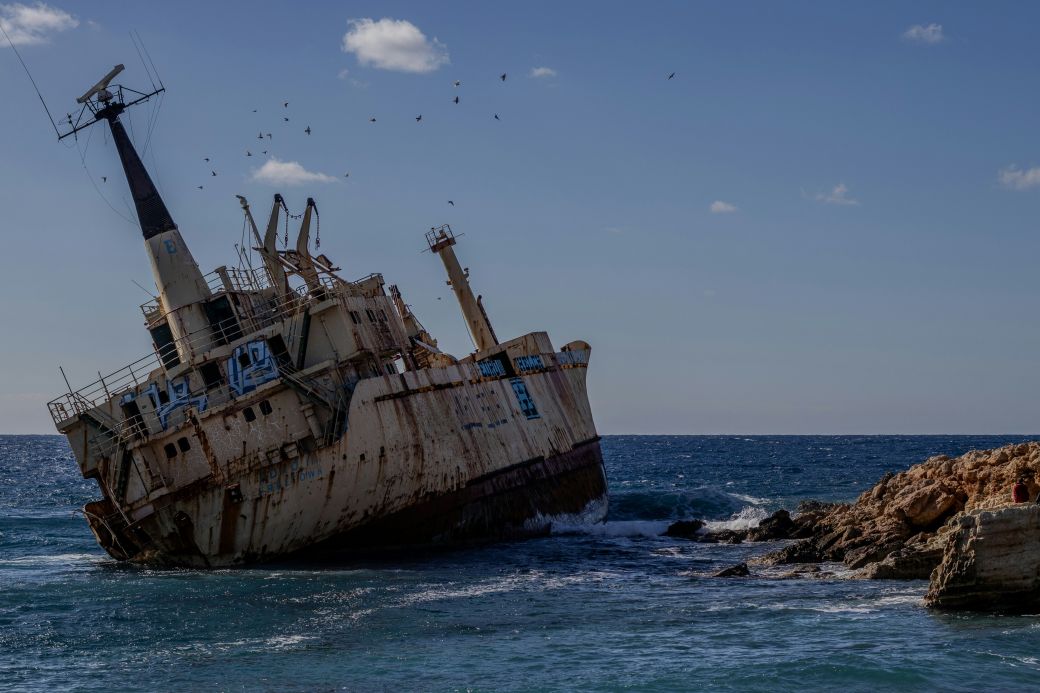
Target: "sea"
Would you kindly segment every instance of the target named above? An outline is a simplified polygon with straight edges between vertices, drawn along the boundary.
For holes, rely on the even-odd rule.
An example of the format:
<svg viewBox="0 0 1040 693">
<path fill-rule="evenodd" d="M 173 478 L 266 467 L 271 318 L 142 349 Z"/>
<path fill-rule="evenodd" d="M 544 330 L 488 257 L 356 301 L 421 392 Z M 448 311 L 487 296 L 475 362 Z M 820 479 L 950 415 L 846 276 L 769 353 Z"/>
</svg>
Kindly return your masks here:
<svg viewBox="0 0 1040 693">
<path fill-rule="evenodd" d="M 81 478 L 65 438 L 54 436 L 0 436 L 0 691 L 547 691 L 1020 690 L 1040 688 L 1040 617 L 937 613 L 922 606 L 927 582 L 849 580 L 842 566 L 826 564 L 817 576 L 792 578 L 775 572 L 746 578 L 713 578 L 712 573 L 779 547 L 778 543 L 711 545 L 660 536 L 671 521 L 698 517 L 721 527 L 749 526 L 780 507 L 794 509 L 800 500 L 851 501 L 888 471 L 898 472 L 935 454 L 954 455 L 1034 438 L 1009 436 L 606 436 L 602 440 L 610 490 L 610 508 L 606 524 L 563 523 L 548 537 L 477 547 L 315 563 L 286 563 L 227 570 L 160 570 L 115 562 L 97 546 L 77 508 L 98 495 L 94 483 Z"/>
</svg>

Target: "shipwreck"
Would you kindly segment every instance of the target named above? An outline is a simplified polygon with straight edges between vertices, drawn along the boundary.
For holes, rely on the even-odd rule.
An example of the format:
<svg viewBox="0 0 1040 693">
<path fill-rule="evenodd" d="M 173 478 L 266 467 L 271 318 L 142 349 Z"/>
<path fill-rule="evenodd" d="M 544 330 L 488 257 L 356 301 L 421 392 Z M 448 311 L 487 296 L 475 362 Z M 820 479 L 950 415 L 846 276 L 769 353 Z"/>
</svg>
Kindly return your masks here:
<svg viewBox="0 0 1040 693">
<path fill-rule="evenodd" d="M 79 99 L 82 109 L 63 138 L 103 121 L 110 130 L 133 199 L 158 296 L 141 307 L 153 352 L 81 389 L 68 391 L 48 404 L 56 428 L 68 438 L 83 476 L 97 481 L 101 496 L 82 511 L 99 544 L 114 558 L 170 566 L 214 567 L 244 564 L 318 551 L 486 541 L 544 533 L 561 516 L 599 522 L 606 514 L 607 489 L 599 442 L 585 387 L 591 346 L 578 340 L 556 349 L 545 332 L 535 332 L 500 341 L 455 252 L 457 237 L 447 225 L 426 232 L 427 247 L 442 260 L 476 349 L 461 359 L 442 352 L 397 289 L 376 273 L 354 281 L 343 279 L 329 257 L 311 251 L 310 230 L 317 205 L 308 199 L 294 247 L 278 249 L 278 227 L 288 210 L 277 194 L 262 234 L 244 197 L 239 199 L 260 259 L 256 266 L 221 267 L 204 276 L 119 119 L 126 108 L 154 96 L 111 84 L 122 68 L 118 67 Z"/>
</svg>

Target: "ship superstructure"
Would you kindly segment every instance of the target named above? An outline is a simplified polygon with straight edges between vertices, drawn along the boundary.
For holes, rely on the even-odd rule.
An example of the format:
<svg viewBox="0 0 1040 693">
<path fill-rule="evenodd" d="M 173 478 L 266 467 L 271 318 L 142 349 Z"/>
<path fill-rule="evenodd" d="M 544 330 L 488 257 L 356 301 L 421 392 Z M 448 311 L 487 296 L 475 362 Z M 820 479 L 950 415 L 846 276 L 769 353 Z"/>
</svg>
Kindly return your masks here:
<svg viewBox="0 0 1040 693">
<path fill-rule="evenodd" d="M 118 68 L 81 99 L 93 123 L 105 121 L 112 133 L 137 211 L 159 297 L 141 307 L 154 352 L 80 390 L 70 391 L 48 404 L 58 430 L 68 437 L 84 477 L 97 479 L 103 498 L 85 505 L 84 513 L 97 540 L 114 557 L 167 565 L 222 566 L 269 559 L 308 550 L 486 540 L 545 532 L 555 517 L 581 515 L 587 521 L 603 520 L 606 510 L 606 484 L 599 444 L 585 388 L 590 346 L 580 340 L 555 349 L 544 331 L 500 341 L 454 252 L 457 239 L 448 225 L 427 232 L 428 249 L 441 258 L 477 350 L 462 359 L 443 353 L 396 289 L 376 273 L 355 281 L 344 280 L 328 256 L 310 252 L 310 231 L 317 205 L 308 199 L 294 248 L 276 248 L 285 202 L 277 194 L 262 235 L 245 198 L 239 199 L 263 267 L 221 267 L 203 276 L 119 119 L 125 108 L 149 96 L 126 99 L 122 87 L 107 89 Z"/>
</svg>

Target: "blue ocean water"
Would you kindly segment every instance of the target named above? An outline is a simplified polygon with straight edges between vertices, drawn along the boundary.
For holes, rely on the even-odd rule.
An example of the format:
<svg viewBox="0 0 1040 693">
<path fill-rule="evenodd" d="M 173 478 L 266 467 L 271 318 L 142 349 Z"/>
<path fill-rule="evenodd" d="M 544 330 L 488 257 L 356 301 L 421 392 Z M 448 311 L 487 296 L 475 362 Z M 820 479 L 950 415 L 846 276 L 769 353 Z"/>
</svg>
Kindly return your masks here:
<svg viewBox="0 0 1040 693">
<path fill-rule="evenodd" d="M 811 579 L 713 579 L 705 575 L 775 547 L 767 544 L 703 545 L 657 536 L 670 520 L 692 516 L 740 525 L 806 498 L 849 501 L 889 470 L 899 471 L 935 453 L 955 454 L 1027 439 L 1020 436 L 975 437 L 729 436 L 607 436 L 603 441 L 612 499 L 606 525 L 564 528 L 547 538 L 463 550 L 424 552 L 329 565 L 287 564 L 225 571 L 159 570 L 116 564 L 98 548 L 76 509 L 96 495 L 92 483 L 80 478 L 65 439 L 54 436 L 0 436 L 0 690 L 246 690 L 295 691 L 326 690 L 640 690 L 980 690 L 1036 688 L 1040 679 L 1040 618 L 934 614 L 920 605 L 927 583 Z"/>
</svg>

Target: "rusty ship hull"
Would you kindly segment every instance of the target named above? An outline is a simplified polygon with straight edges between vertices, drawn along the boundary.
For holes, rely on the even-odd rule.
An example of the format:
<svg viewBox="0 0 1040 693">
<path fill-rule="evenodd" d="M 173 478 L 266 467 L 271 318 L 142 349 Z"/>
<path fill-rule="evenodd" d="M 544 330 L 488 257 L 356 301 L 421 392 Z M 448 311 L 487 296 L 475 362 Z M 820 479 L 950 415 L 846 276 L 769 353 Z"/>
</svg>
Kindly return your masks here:
<svg viewBox="0 0 1040 693">
<path fill-rule="evenodd" d="M 105 499 L 87 506 L 87 519 L 100 544 L 114 557 L 167 566 L 220 567 L 274 559 L 302 552 L 484 541 L 545 534 L 554 520 L 600 522 L 606 513 L 606 484 L 598 436 L 593 428 L 585 388 L 588 349 L 538 355 L 544 366 L 520 376 L 488 377 L 473 362 L 360 380 L 350 405 L 347 434 L 330 446 L 306 452 L 309 435 L 298 393 L 274 380 L 238 401 L 200 413 L 188 409 L 183 426 L 134 448 L 123 471 L 115 463 L 86 471 L 100 480 L 102 488 L 117 488 L 122 473 L 129 503 Z M 89 450 L 92 426 L 78 421 L 68 432 L 74 449 Z M 190 432 L 189 451 L 176 455 L 176 464 L 164 464 L 158 451 L 184 437 Z M 538 408 L 536 417 L 520 409 L 514 388 L 519 377 Z M 242 414 L 247 407 L 257 412 L 252 423 Z M 530 341 L 545 341 L 544 335 L 530 335 Z"/>
</svg>

